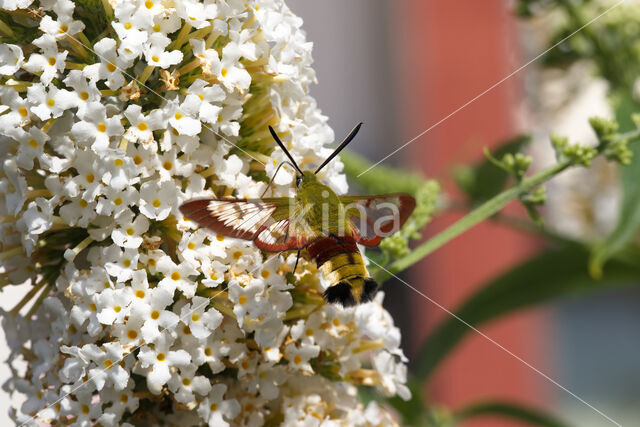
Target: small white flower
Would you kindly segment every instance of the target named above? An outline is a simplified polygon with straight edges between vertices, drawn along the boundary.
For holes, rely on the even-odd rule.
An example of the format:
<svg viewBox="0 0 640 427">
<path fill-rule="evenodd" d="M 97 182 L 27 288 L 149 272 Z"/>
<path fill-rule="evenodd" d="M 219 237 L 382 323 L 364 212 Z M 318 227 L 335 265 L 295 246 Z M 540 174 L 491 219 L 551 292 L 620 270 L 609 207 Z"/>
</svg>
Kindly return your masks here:
<svg viewBox="0 0 640 427">
<path fill-rule="evenodd" d="M 289 362 L 289 367 L 294 370 L 301 370 L 306 372 L 313 373 L 313 370 L 309 362 L 309 360 L 318 356 L 320 350 L 319 346 L 302 343 L 299 347 L 294 343 L 288 343 L 285 348 L 285 356 Z"/>
<path fill-rule="evenodd" d="M 221 324 L 223 317 L 218 311 L 212 308 L 206 310 L 209 304 L 209 299 L 197 296 L 192 298 L 192 303 L 182 307 L 180 314 L 180 318 L 183 323 L 188 326 L 193 336 L 199 339 L 203 339 L 207 337 Z"/>
<path fill-rule="evenodd" d="M 235 399 L 227 400 L 223 400 L 225 392 L 227 391 L 227 386 L 223 384 L 215 384 L 206 398 L 202 400 L 198 406 L 197 412 L 208 424 L 211 427 L 218 426 L 225 427 L 229 426 L 228 420 L 232 420 L 237 416 L 241 409 L 239 404 Z"/>
<path fill-rule="evenodd" d="M 168 332 L 163 332 L 156 341 L 153 347 L 145 346 L 141 348 L 137 358 L 143 368 L 150 368 L 147 377 L 147 383 L 149 390 L 156 394 L 160 392 L 162 386 L 170 380 L 171 376 L 170 368 L 175 367 L 185 367 L 189 365 L 191 357 L 186 351 L 181 349 L 176 351 L 170 349 L 173 340 Z"/>
<path fill-rule="evenodd" d="M 46 120 L 59 117 L 67 110 L 76 106 L 78 102 L 76 95 L 69 91 L 52 86 L 49 87 L 47 92 L 42 84 L 33 84 L 27 90 L 27 98 L 31 106 L 30 110 L 41 120 Z"/>
<path fill-rule="evenodd" d="M 144 54 L 147 64 L 165 69 L 182 61 L 183 54 L 180 50 L 164 51 L 171 41 L 168 37 L 161 33 L 154 33 L 149 36 L 148 43 L 144 50 Z"/>
<path fill-rule="evenodd" d="M 140 211 L 150 219 L 154 219 L 160 221 L 166 218 L 176 205 L 176 189 L 173 182 L 165 181 L 160 183 L 151 181 L 147 181 L 140 186 Z"/>
<path fill-rule="evenodd" d="M 133 214 L 131 211 L 127 211 L 127 212 L 118 217 L 116 221 L 117 226 L 112 231 L 111 236 L 114 243 L 121 247 L 128 248 L 137 248 L 141 245 L 143 240 L 142 235 L 149 229 L 149 220 L 143 215 L 138 215 L 132 222 Z"/>
<path fill-rule="evenodd" d="M 23 65 L 23 68 L 32 73 L 41 73 L 40 80 L 45 86 L 49 85 L 53 79 L 58 73 L 63 71 L 65 67 L 65 60 L 69 51 L 59 52 L 55 38 L 47 33 L 32 42 L 32 43 L 42 49 L 43 54 L 33 53 Z"/>
<path fill-rule="evenodd" d="M 117 289 L 105 289 L 98 297 L 98 304 L 99 310 L 97 317 L 100 322 L 104 324 L 111 325 L 115 323 L 123 323 L 125 318 L 129 313 L 129 305 L 132 299 L 133 291 L 128 287 Z"/>
<path fill-rule="evenodd" d="M 22 66 L 24 58 L 23 51 L 19 46 L 11 44 L 0 44 L 0 74 L 5 75 L 11 76 Z"/>
<path fill-rule="evenodd" d="M 186 366 L 180 369 L 180 373 L 174 372 L 168 383 L 169 390 L 170 390 L 175 394 L 175 398 L 178 402 L 187 403 L 191 402 L 195 399 L 195 394 L 201 395 L 207 395 L 211 390 L 211 385 L 209 379 L 200 375 L 195 375 L 197 368 L 192 365 L 190 366 Z"/>
</svg>

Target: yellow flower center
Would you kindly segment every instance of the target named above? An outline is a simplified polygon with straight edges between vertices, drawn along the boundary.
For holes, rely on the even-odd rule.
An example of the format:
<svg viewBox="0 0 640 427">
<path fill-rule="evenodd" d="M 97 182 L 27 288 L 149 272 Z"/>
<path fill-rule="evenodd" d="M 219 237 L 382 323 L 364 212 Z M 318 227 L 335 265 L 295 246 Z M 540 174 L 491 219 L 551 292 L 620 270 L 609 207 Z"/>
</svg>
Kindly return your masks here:
<svg viewBox="0 0 640 427">
<path fill-rule="evenodd" d="M 181 279 L 181 276 L 179 272 L 176 271 L 172 273 L 170 277 L 171 277 L 172 280 L 177 281 Z"/>
<path fill-rule="evenodd" d="M 97 124 L 97 129 L 99 132 L 104 133 L 106 130 L 106 124 L 101 122 L 102 123 Z"/>
<path fill-rule="evenodd" d="M 214 402 L 210 406 L 210 411 L 213 412 L 217 411 L 218 407 L 218 404 Z"/>
<path fill-rule="evenodd" d="M 182 118 L 182 114 L 180 112 L 176 112 L 174 116 L 177 120 L 180 120 Z"/>
<path fill-rule="evenodd" d="M 163 164 L 163 168 L 167 170 L 171 170 L 173 166 L 173 163 L 170 161 L 165 161 Z"/>
<path fill-rule="evenodd" d="M 89 306 L 90 310 L 94 312 L 98 311 L 97 310 L 97 308 L 95 304 L 94 303 L 90 303 Z"/>
<path fill-rule="evenodd" d="M 131 264 L 131 260 L 127 259 L 126 258 L 123 262 L 123 266 L 126 268 L 128 268 Z"/>
<path fill-rule="evenodd" d="M 124 27 L 124 28 L 128 30 L 132 28 L 132 26 L 131 22 L 127 22 L 129 21 L 125 22 Z"/>
<path fill-rule="evenodd" d="M 221 74 L 223 78 L 226 77 L 226 76 L 228 72 L 229 71 L 225 68 L 222 68 L 221 70 Z"/>
<path fill-rule="evenodd" d="M 140 122 L 137 126 L 137 127 L 140 131 L 144 131 L 148 129 L 148 127 L 146 123 L 144 122 Z"/>
<path fill-rule="evenodd" d="M 106 359 L 104 362 L 104 364 L 107 369 L 111 369 L 113 367 L 113 363 L 110 359 Z"/>
<path fill-rule="evenodd" d="M 141 299 L 145 297 L 146 294 L 145 293 L 143 290 L 137 290 L 135 294 L 136 296 L 137 297 Z"/>
<path fill-rule="evenodd" d="M 28 142 L 28 143 L 31 147 L 35 149 L 36 148 L 38 147 L 38 142 L 34 139 L 30 139 Z"/>
<path fill-rule="evenodd" d="M 199 314 L 195 313 L 193 315 L 192 313 L 191 319 L 192 317 L 192 321 L 197 322 L 199 319 Z"/>
<path fill-rule="evenodd" d="M 314 332 L 313 329 L 309 328 L 305 331 L 306 336 L 312 336 Z"/>
<path fill-rule="evenodd" d="M 159 57 L 154 55 L 155 56 L 151 56 L 153 57 L 151 58 L 153 62 L 159 62 Z"/>
<path fill-rule="evenodd" d="M 206 347 L 204 351 L 204 353 L 206 356 L 210 356 L 212 355 L 212 351 L 210 347 Z"/>
<path fill-rule="evenodd" d="M 26 117 L 28 114 L 28 112 L 26 108 L 24 107 L 20 107 L 18 110 L 19 114 L 23 117 Z"/>
<path fill-rule="evenodd" d="M 233 259 L 237 261 L 242 256 L 242 252 L 240 251 L 235 251 L 233 254 Z"/>
<path fill-rule="evenodd" d="M 132 340 L 136 339 L 138 335 L 137 331 L 133 330 L 129 330 L 127 333 L 127 337 L 131 340 Z"/>
<path fill-rule="evenodd" d="M 187 246 L 189 250 L 190 249 L 191 250 L 195 249 L 196 246 L 195 243 L 191 242 L 189 242 Z"/>
<path fill-rule="evenodd" d="M 49 107 L 53 107 L 55 104 L 55 102 L 53 98 L 49 98 L 47 102 L 47 104 Z"/>
<path fill-rule="evenodd" d="M 155 310 L 151 312 L 150 316 L 153 320 L 157 320 L 159 318 L 160 314 L 157 310 Z"/>
<path fill-rule="evenodd" d="M 135 155 L 137 156 L 134 156 L 133 160 L 136 165 L 138 165 L 142 163 L 142 159 L 139 155 Z"/>
<path fill-rule="evenodd" d="M 264 270 L 261 272 L 261 276 L 265 279 L 267 279 L 270 275 L 270 271 L 266 270 Z"/>
<path fill-rule="evenodd" d="M 245 295 L 241 295 L 238 300 L 238 302 L 240 305 L 244 305 L 247 301 L 247 297 Z"/>
<path fill-rule="evenodd" d="M 302 357 L 298 354 L 295 355 L 293 360 L 296 365 L 300 364 L 302 361 Z"/>
<path fill-rule="evenodd" d="M 128 395 L 126 394 L 122 394 L 120 398 L 120 400 L 121 402 L 126 404 L 128 401 Z"/>
<path fill-rule="evenodd" d="M 114 204 L 117 206 L 120 206 L 122 203 L 122 199 L 120 197 L 116 197 L 114 200 Z"/>
<path fill-rule="evenodd" d="M 49 57 L 48 60 L 48 62 L 50 66 L 54 66 L 56 62 L 56 58 L 54 57 Z"/>
<path fill-rule="evenodd" d="M 83 199 L 82 198 L 79 202 L 80 207 L 84 209 L 85 208 L 88 206 L 88 202 Z"/>
<path fill-rule="evenodd" d="M 112 309 L 117 313 L 119 313 L 121 311 L 122 307 L 119 305 L 116 306 Z"/>
<path fill-rule="evenodd" d="M 124 163 L 122 159 L 118 158 L 114 160 L 114 164 L 116 167 L 120 167 L 123 166 Z"/>
<path fill-rule="evenodd" d="M 60 32 L 63 33 L 67 32 L 68 30 L 68 26 L 64 24 L 60 26 Z"/>
<path fill-rule="evenodd" d="M 87 91 L 82 91 L 81 93 L 80 91 L 80 96 L 81 100 L 86 101 L 89 97 L 89 95 Z"/>
<path fill-rule="evenodd" d="M 156 359 L 161 362 L 164 361 L 166 357 L 164 353 L 158 353 Z"/>
<path fill-rule="evenodd" d="M 132 235 L 135 233 L 135 230 L 131 227 L 127 228 L 126 231 L 127 235 L 131 236 Z"/>
<path fill-rule="evenodd" d="M 113 72 L 117 69 L 116 65 L 110 62 L 111 63 L 107 63 L 106 67 L 108 71 L 112 73 Z"/>
<path fill-rule="evenodd" d="M 84 403 L 81 407 L 81 410 L 83 414 L 89 414 L 90 410 L 89 406 L 85 404 Z"/>
<path fill-rule="evenodd" d="M 85 176 L 86 181 L 89 183 L 93 183 L 95 179 L 95 176 L 91 173 Z"/>
<path fill-rule="evenodd" d="M 217 240 L 221 242 L 225 240 L 225 237 L 221 235 L 217 235 L 216 238 Z"/>
<path fill-rule="evenodd" d="M 156 208 L 159 208 L 161 205 L 161 201 L 158 199 L 154 199 L 152 202 L 152 206 Z"/>
<path fill-rule="evenodd" d="M 182 384 L 185 386 L 189 386 L 191 382 L 192 381 L 188 378 L 183 378 L 182 380 Z"/>
</svg>

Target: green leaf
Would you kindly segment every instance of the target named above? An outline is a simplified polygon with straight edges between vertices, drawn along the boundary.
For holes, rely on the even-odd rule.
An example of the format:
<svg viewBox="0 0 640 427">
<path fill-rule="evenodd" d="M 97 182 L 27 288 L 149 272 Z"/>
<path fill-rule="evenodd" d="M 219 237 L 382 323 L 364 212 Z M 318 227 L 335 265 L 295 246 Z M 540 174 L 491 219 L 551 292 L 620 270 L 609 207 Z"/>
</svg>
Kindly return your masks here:
<svg viewBox="0 0 640 427">
<path fill-rule="evenodd" d="M 475 327 L 513 311 L 538 304 L 571 294 L 597 289 L 625 285 L 640 277 L 640 264 L 635 256 L 626 262 L 612 259 L 606 270 L 603 280 L 595 280 L 587 273 L 588 252 L 579 245 L 568 244 L 542 252 L 486 284 L 466 301 L 455 313 L 460 319 L 448 316 L 424 342 L 417 358 L 417 377 L 422 380 L 426 379 L 446 356 L 451 352 L 472 329 L 459 319 Z"/>
<path fill-rule="evenodd" d="M 602 274 L 602 269 L 607 260 L 627 246 L 635 237 L 640 229 L 640 144 L 631 144 L 629 147 L 634 157 L 630 165 L 620 167 L 621 180 L 623 191 L 623 200 L 617 225 L 611 233 L 605 240 L 594 247 L 589 265 L 590 273 L 597 278 Z M 622 131 L 627 131 L 636 128 L 631 119 L 632 112 L 640 111 L 640 106 L 628 96 L 621 95 L 614 98 L 616 117 Z"/>
<path fill-rule="evenodd" d="M 454 419 L 456 423 L 470 419 L 479 416 L 497 416 L 507 418 L 525 423 L 533 426 L 548 427 L 565 427 L 568 425 L 553 416 L 539 410 L 511 402 L 493 401 L 488 401 L 474 404 L 454 414 Z"/>
<path fill-rule="evenodd" d="M 458 167 L 455 177 L 458 185 L 466 194 L 473 205 L 476 205 L 489 199 L 502 190 L 505 186 L 509 177 L 509 173 L 498 167 L 488 158 L 476 165 L 471 167 Z M 494 158 L 501 159 L 507 154 L 514 155 L 520 151 L 522 147 L 530 141 L 530 136 L 524 135 L 512 139 L 499 146 L 492 154 Z"/>
</svg>

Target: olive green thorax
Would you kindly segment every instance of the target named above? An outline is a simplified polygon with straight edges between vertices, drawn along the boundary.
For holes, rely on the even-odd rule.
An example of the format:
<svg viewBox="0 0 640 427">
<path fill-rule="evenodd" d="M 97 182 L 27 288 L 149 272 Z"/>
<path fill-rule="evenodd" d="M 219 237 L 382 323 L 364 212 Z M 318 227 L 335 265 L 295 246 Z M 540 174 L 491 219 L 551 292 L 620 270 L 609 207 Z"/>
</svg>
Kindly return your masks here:
<svg viewBox="0 0 640 427">
<path fill-rule="evenodd" d="M 313 172 L 309 171 L 305 171 L 301 177 L 296 197 L 295 210 L 297 214 L 303 216 L 306 223 L 307 231 L 314 234 L 335 235 L 342 234 L 346 225 L 344 219 L 344 208 L 335 192 L 329 187 L 321 183 Z"/>
</svg>

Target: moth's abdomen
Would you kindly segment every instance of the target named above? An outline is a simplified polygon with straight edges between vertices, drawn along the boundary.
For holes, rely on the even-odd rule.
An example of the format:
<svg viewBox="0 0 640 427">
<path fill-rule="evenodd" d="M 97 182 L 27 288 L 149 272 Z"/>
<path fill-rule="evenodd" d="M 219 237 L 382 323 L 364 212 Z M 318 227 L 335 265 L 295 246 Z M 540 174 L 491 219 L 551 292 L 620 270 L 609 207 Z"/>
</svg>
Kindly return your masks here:
<svg viewBox="0 0 640 427">
<path fill-rule="evenodd" d="M 307 248 L 309 255 L 315 260 L 318 267 L 322 272 L 326 281 L 332 285 L 323 294 L 328 303 L 338 303 L 344 306 L 351 306 L 358 303 L 370 301 L 377 290 L 378 285 L 368 274 L 355 240 L 351 237 L 330 236 L 319 240 L 311 244 Z"/>
</svg>

